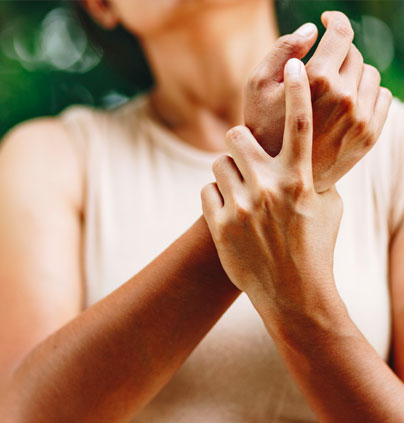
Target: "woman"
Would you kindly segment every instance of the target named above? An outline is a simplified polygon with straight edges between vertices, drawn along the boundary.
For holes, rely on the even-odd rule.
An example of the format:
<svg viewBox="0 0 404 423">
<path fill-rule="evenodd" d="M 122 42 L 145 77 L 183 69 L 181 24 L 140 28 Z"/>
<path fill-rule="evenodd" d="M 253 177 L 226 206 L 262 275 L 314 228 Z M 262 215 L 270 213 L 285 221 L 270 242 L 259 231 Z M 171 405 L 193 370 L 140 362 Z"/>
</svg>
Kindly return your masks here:
<svg viewBox="0 0 404 423">
<path fill-rule="evenodd" d="M 120 23 L 140 38 L 157 82 L 153 92 L 109 114 L 80 107 L 68 110 L 57 119 L 45 119 L 24 124 L 7 135 L 0 156 L 0 195 L 7 200 L 2 204 L 0 217 L 1 303 L 3 348 L 1 354 L 1 413 L 7 421 L 116 421 L 159 422 L 315 420 L 315 416 L 296 387 L 250 301 L 227 278 L 220 265 L 204 219 L 200 219 L 147 267 L 149 262 L 180 235 L 200 214 L 199 189 L 211 179 L 211 162 L 226 149 L 224 135 L 230 127 L 243 122 L 243 86 L 254 67 L 274 45 L 249 82 L 246 99 L 246 122 L 269 152 L 279 150 L 284 119 L 283 66 L 291 56 L 304 57 L 317 36 L 310 26 L 275 43 L 277 32 L 272 3 L 262 0 L 162 1 L 158 3 L 89 0 L 84 3 L 91 15 L 107 29 Z M 329 189 L 373 144 L 383 126 L 390 101 L 388 92 L 379 88 L 378 74 L 365 65 L 352 43 L 352 31 L 346 18 L 332 13 L 323 18 L 328 30 L 308 67 L 313 88 L 314 136 L 313 172 L 319 191 Z M 389 333 L 386 268 L 387 210 L 392 212 L 389 230 L 398 228 L 400 204 L 392 208 L 390 190 L 399 176 L 399 151 L 390 157 L 399 140 L 401 106 L 396 105 L 381 140 L 367 157 L 366 165 L 355 167 L 345 185 L 344 203 L 370 205 L 365 218 L 351 210 L 339 251 L 344 252 L 336 266 L 342 280 L 347 280 L 345 302 L 354 301 L 358 293 L 349 290 L 349 283 L 369 270 L 376 313 L 365 334 L 387 360 Z M 367 241 L 360 263 L 380 253 L 365 269 L 352 261 L 362 237 Z M 359 317 L 365 307 L 353 303 L 349 309 Z M 366 184 L 366 197 L 355 198 Z M 379 320 L 379 331 L 368 331 Z M 210 330 L 232 302 L 236 302 Z M 372 192 L 381 202 L 372 202 Z"/>
<path fill-rule="evenodd" d="M 404 385 L 386 364 L 355 324 L 336 287 L 333 272 L 334 249 L 342 211 L 342 202 L 334 187 L 320 194 L 315 191 L 312 169 L 312 129 L 310 88 L 304 67 L 296 58 L 287 62 L 285 77 L 286 99 L 286 122 L 300 122 L 299 126 L 286 124 L 282 150 L 274 160 L 267 155 L 244 127 L 235 128 L 228 134 L 228 143 L 233 159 L 226 156 L 226 164 L 216 172 L 217 184 L 207 185 L 202 193 L 204 212 L 224 269 L 233 283 L 248 294 L 295 380 L 320 421 L 369 422 L 392 421 L 404 421 Z M 366 280 L 366 294 L 372 289 Z M 400 365 L 400 354 L 395 362 Z M 364 324 L 358 317 L 358 325 Z"/>
</svg>

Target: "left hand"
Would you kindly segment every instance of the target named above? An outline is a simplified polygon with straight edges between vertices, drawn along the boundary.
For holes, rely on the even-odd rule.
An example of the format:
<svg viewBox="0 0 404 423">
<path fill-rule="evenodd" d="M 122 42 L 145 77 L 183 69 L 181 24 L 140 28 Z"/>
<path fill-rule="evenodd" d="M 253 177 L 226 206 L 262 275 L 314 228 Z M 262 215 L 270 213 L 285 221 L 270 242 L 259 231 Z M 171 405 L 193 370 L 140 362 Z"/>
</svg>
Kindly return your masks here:
<svg viewBox="0 0 404 423">
<path fill-rule="evenodd" d="M 226 137 L 231 156 L 223 156 L 216 160 L 213 166 L 216 182 L 205 186 L 201 194 L 204 215 L 215 243 L 222 266 L 233 283 L 241 290 L 246 292 L 258 310 L 271 315 L 274 322 L 293 311 L 294 315 L 309 315 L 333 303 L 338 296 L 333 279 L 333 253 L 342 212 L 342 202 L 334 187 L 320 194 L 314 188 L 312 169 L 312 148 L 313 128 L 312 109 L 309 83 L 305 68 L 298 59 L 291 59 L 285 68 L 286 122 L 282 149 L 279 155 L 273 158 L 266 153 L 246 127 L 241 126 L 231 129 Z"/>
<path fill-rule="evenodd" d="M 384 125 L 392 99 L 391 91 L 380 86 L 380 74 L 374 67 L 364 64 L 362 56 L 359 51 L 352 43 L 354 34 L 349 20 L 342 12 L 324 12 L 321 18 L 327 29 L 316 50 L 306 66 L 311 86 L 314 128 L 312 161 L 314 182 L 317 192 L 326 191 L 343 176 L 371 149 L 378 139 Z M 256 139 L 271 156 L 276 156 L 281 150 L 285 118 L 285 101 L 283 77 L 283 68 L 287 60 L 292 57 L 303 58 L 316 39 L 316 32 L 307 38 L 300 33 L 304 26 L 294 33 L 281 37 L 251 75 L 247 86 L 245 106 L 245 125 L 249 128 Z"/>
</svg>

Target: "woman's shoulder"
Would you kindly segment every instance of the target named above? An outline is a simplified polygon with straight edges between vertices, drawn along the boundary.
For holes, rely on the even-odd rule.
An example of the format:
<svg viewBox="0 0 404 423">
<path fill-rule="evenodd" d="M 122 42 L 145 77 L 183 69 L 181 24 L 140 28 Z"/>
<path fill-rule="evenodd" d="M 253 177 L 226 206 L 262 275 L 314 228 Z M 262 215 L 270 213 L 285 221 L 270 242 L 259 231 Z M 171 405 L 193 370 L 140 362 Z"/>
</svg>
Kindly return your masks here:
<svg viewBox="0 0 404 423">
<path fill-rule="evenodd" d="M 65 193 L 66 197 L 79 209 L 81 205 L 82 183 L 81 179 L 82 171 L 79 157 L 71 141 L 71 137 L 66 127 L 58 117 L 44 117 L 26 121 L 12 128 L 5 136 L 0 145 L 0 177 L 8 181 L 9 185 L 15 187 L 15 191 L 29 189 L 23 187 L 31 187 L 29 196 L 35 196 L 35 190 L 38 194 L 42 190 L 50 190 L 49 185 L 56 186 L 60 193 Z"/>
<path fill-rule="evenodd" d="M 67 127 L 59 117 L 42 117 L 25 121 L 10 129 L 3 139 L 0 145 L 1 151 L 4 155 L 3 151 L 14 150 L 21 153 L 35 151 L 43 156 L 44 160 L 54 159 L 56 155 L 58 156 L 62 153 L 69 151 L 71 156 L 72 152 L 70 138 L 70 134 Z"/>
<path fill-rule="evenodd" d="M 25 186 L 32 186 L 31 195 L 35 195 L 35 190 L 49 192 L 49 184 L 57 187 L 56 191 L 73 203 L 78 209 L 82 209 L 84 202 L 83 196 L 89 145 L 94 144 L 102 144 L 102 139 L 109 139 L 115 141 L 120 138 L 126 138 L 119 136 L 127 125 L 134 125 L 140 118 L 146 99 L 145 95 L 139 97 L 111 110 L 98 109 L 90 106 L 73 105 L 67 108 L 58 115 L 53 117 L 43 117 L 29 120 L 21 123 L 10 129 L 0 143 L 0 178 L 7 179 L 9 184 L 23 191 Z M 106 131 L 113 136 L 108 137 Z M 111 141 L 111 145 L 118 144 Z"/>
</svg>

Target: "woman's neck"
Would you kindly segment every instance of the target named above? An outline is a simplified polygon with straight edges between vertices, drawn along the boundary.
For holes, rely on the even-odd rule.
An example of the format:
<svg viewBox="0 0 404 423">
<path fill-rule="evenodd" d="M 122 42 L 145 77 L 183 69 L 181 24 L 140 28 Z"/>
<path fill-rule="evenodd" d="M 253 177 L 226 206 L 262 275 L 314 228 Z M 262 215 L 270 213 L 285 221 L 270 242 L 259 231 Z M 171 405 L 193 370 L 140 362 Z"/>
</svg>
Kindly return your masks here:
<svg viewBox="0 0 404 423">
<path fill-rule="evenodd" d="M 152 105 L 157 116 L 168 128 L 185 141 L 198 148 L 210 151 L 225 151 L 224 135 L 229 128 L 243 122 L 243 91 L 249 75 L 255 66 L 261 61 L 278 35 L 274 6 L 270 0 L 231 0 L 220 5 L 212 5 L 193 15 L 180 25 L 174 25 L 141 41 L 143 45 L 156 81 L 155 87 L 151 94 Z"/>
</svg>

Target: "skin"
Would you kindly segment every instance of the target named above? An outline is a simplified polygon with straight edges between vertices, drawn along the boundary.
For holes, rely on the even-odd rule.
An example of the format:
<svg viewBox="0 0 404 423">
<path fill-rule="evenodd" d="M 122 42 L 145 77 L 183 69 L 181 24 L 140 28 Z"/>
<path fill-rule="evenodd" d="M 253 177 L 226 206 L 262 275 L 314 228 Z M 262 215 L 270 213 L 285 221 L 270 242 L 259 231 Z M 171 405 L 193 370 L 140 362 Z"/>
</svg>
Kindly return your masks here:
<svg viewBox="0 0 404 423">
<path fill-rule="evenodd" d="M 372 119 L 379 113 L 378 109 L 387 110 L 385 105 L 391 95 L 385 88 L 380 87 L 380 74 L 374 67 L 363 63 L 363 59 L 357 48 L 352 44 L 353 34 L 352 28 L 344 15 L 327 13 L 321 15 L 324 26 L 331 29 L 333 35 L 322 39 L 316 52 L 308 62 L 307 69 L 311 87 L 314 125 L 313 144 L 313 171 L 316 190 L 320 192 L 329 188 L 331 181 L 336 182 L 353 167 L 355 163 L 369 151 L 379 137 L 382 127 L 380 123 L 381 119 Z M 278 57 L 261 62 L 250 78 L 247 91 L 245 110 L 245 123 L 265 150 L 272 156 L 276 156 L 281 150 L 285 117 L 283 71 L 283 67 L 273 79 L 268 76 L 268 71 L 279 58 Z M 279 39 L 280 50 L 283 52 L 282 63 L 290 57 L 302 58 L 313 43 L 316 38 L 312 35 L 305 40 L 296 33 L 294 41 Z M 285 42 L 291 44 L 289 56 L 285 58 Z M 266 110 L 273 111 L 270 118 Z M 345 155 L 345 151 L 351 152 Z"/>
<path fill-rule="evenodd" d="M 0 411 L 5 420 L 16 422 L 47 421 L 68 421 L 99 422 L 102 417 L 124 422 L 150 400 L 163 387 L 207 331 L 241 292 L 229 281 L 220 264 L 205 220 L 201 218 L 173 245 L 141 272 L 100 302 L 84 311 L 82 305 L 83 288 L 81 238 L 84 215 L 84 171 L 81 152 L 76 150 L 64 125 L 56 119 L 42 119 L 26 123 L 13 130 L 2 143 L 0 153 L 0 197 L 6 199 L 0 210 L 0 315 L 6 324 L 0 326 L 0 336 L 6 346 L 0 353 Z M 224 135 L 229 128 L 243 119 L 243 87 L 250 73 L 275 41 L 276 27 L 270 3 L 259 0 L 197 1 L 161 1 L 161 7 L 149 7 L 142 1 L 117 0 L 106 3 L 96 0 L 88 0 L 86 4 L 91 14 L 105 27 L 111 28 L 120 22 L 140 37 L 157 77 L 157 85 L 152 94 L 155 110 L 165 124 L 187 142 L 205 150 L 220 151 L 226 149 Z M 266 77 L 274 80 L 292 53 L 288 47 L 296 41 L 295 35 L 275 45 L 273 63 L 279 63 Z M 336 37 L 335 42 L 350 44 L 349 37 Z M 349 157 L 349 148 L 342 150 L 338 160 Z M 26 223 L 22 228 L 15 216 L 22 216 Z M 335 37 L 335 29 L 330 27 L 326 37 Z M 378 113 L 378 123 L 383 126 L 383 113 Z M 188 251 L 198 251 L 200 255 L 189 257 Z M 387 113 L 389 98 L 385 96 L 385 108 Z M 112 397 L 111 386 L 117 387 Z M 178 66 L 184 59 L 187 66 Z M 145 13 L 140 20 L 139 9 Z M 172 339 L 182 340 L 173 345 Z M 206 304 L 211 304 L 207 314 Z M 238 54 L 223 54 L 234 51 Z"/>
<path fill-rule="evenodd" d="M 303 64 L 296 59 L 291 59 L 286 66 L 285 75 L 286 118 L 282 150 L 275 158 L 267 155 L 246 127 L 235 127 L 228 133 L 227 140 L 233 158 L 221 159 L 215 168 L 216 183 L 207 185 L 202 192 L 203 209 L 223 267 L 233 283 L 247 294 L 262 318 L 289 369 L 320 422 L 396 422 L 404 420 L 404 385 L 378 355 L 353 323 L 335 285 L 333 275 L 333 254 L 342 212 L 342 202 L 334 187 L 319 194 L 315 188 L 312 169 L 313 123 L 309 80 Z"/>
</svg>

